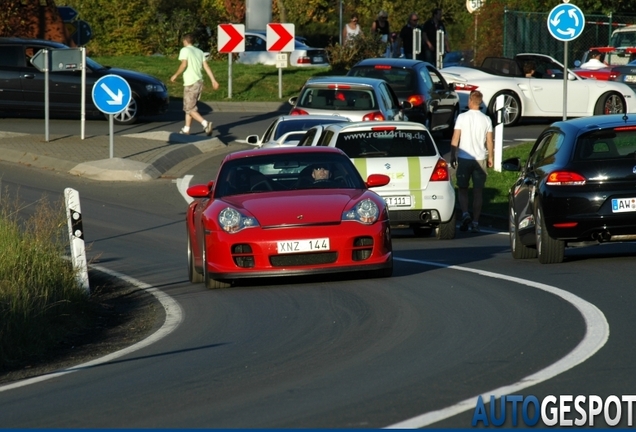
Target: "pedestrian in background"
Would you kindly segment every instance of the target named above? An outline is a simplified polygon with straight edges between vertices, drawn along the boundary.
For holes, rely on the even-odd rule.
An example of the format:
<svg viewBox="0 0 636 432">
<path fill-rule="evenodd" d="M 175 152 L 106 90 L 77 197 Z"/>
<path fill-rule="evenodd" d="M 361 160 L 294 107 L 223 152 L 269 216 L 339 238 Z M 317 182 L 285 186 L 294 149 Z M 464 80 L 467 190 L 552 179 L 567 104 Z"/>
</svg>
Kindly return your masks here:
<svg viewBox="0 0 636 432">
<path fill-rule="evenodd" d="M 354 38 L 362 33 L 361 27 L 358 22 L 358 15 L 354 13 L 352 15 L 349 23 L 345 24 L 342 34 L 343 46 L 351 42 Z"/>
<path fill-rule="evenodd" d="M 203 51 L 193 45 L 194 41 L 193 35 L 189 33 L 183 36 L 182 40 L 183 46 L 180 51 L 178 59 L 181 61 L 179 68 L 170 79 L 172 83 L 183 73 L 184 90 L 183 95 L 183 109 L 185 112 L 185 125 L 180 131 L 181 134 L 189 135 L 192 121 L 192 118 L 202 125 L 207 136 L 212 135 L 213 123 L 204 119 L 198 112 L 197 102 L 200 98 L 203 88 L 203 81 L 202 68 L 205 70 L 211 81 L 214 90 L 219 89 L 219 84 L 216 80 L 205 58 Z"/>
<path fill-rule="evenodd" d="M 412 13 L 409 17 L 406 24 L 401 30 L 399 34 L 400 45 L 403 49 L 405 58 L 410 59 L 414 59 L 413 52 L 413 30 L 420 27 L 418 27 L 419 16 L 415 13 Z"/>
<path fill-rule="evenodd" d="M 590 59 L 584 63 L 579 66 L 582 69 L 595 70 L 602 69 L 608 66 L 600 60 L 602 55 L 600 51 L 594 49 L 589 52 Z"/>
<path fill-rule="evenodd" d="M 390 32 L 390 25 L 388 19 L 388 13 L 383 10 L 378 13 L 377 19 L 372 23 L 371 30 L 371 34 L 377 35 L 377 36 L 382 42 L 386 44 L 386 48 L 385 52 L 384 57 L 388 58 L 392 56 L 391 55 L 392 50 L 390 44 L 389 38 Z"/>
<path fill-rule="evenodd" d="M 424 23 L 422 36 L 423 42 L 424 60 L 436 66 L 437 40 L 437 31 L 441 29 L 444 33 L 444 50 L 443 54 L 450 52 L 449 42 L 445 26 L 442 20 L 442 9 L 440 8 L 433 9 L 431 18 Z"/>
<path fill-rule="evenodd" d="M 492 119 L 480 111 L 480 106 L 483 100 L 482 92 L 475 90 L 470 93 L 468 103 L 469 110 L 461 114 L 457 117 L 451 142 L 451 167 L 456 169 L 456 181 L 459 192 L 458 197 L 462 214 L 460 230 L 467 231 L 470 225 L 471 232 L 479 232 L 479 221 L 483 198 L 483 190 L 487 176 L 487 168 L 492 167 L 494 150 Z M 472 219 L 468 211 L 468 190 L 471 179 L 473 186 L 473 212 Z"/>
</svg>

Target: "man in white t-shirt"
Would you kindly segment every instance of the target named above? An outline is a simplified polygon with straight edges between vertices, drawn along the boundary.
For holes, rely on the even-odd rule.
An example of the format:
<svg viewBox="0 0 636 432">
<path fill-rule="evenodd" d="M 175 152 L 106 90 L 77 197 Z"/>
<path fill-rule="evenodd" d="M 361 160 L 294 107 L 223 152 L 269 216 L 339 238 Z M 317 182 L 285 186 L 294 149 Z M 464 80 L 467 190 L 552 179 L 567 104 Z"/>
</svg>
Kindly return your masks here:
<svg viewBox="0 0 636 432">
<path fill-rule="evenodd" d="M 178 57 L 181 63 L 177 71 L 170 79 L 173 83 L 182 72 L 183 74 L 184 87 L 183 100 L 183 109 L 185 112 L 185 125 L 180 131 L 181 134 L 189 135 L 191 124 L 193 119 L 202 124 L 206 135 L 211 136 L 213 125 L 202 117 L 199 113 L 196 104 L 199 99 L 203 89 L 203 76 L 201 71 L 202 67 L 206 72 L 210 79 L 214 90 L 218 89 L 219 85 L 205 59 L 203 51 L 193 45 L 194 39 L 193 34 L 185 34 L 182 40 L 183 44 Z"/>
<path fill-rule="evenodd" d="M 608 66 L 600 60 L 602 54 L 597 50 L 590 50 L 590 59 L 584 63 L 579 66 L 580 69 L 595 70 L 602 69 Z"/>
<path fill-rule="evenodd" d="M 472 232 L 480 232 L 478 223 L 482 207 L 483 191 L 487 176 L 487 168 L 493 166 L 493 156 L 494 152 L 493 131 L 491 119 L 479 110 L 484 96 L 477 90 L 470 92 L 468 104 L 469 110 L 459 115 L 456 121 L 451 142 L 451 166 L 456 169 L 456 179 L 459 192 L 458 197 L 462 215 L 460 230 L 467 231 L 470 226 Z M 471 179 L 473 186 L 473 213 L 472 220 L 468 210 L 468 190 Z"/>
</svg>

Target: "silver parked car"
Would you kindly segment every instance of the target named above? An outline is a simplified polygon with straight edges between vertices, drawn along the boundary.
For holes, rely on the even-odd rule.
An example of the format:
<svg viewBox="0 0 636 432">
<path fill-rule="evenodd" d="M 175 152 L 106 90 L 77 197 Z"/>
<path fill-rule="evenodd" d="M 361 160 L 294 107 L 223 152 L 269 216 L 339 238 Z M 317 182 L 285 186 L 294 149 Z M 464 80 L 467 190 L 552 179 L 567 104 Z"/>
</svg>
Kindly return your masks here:
<svg viewBox="0 0 636 432">
<path fill-rule="evenodd" d="M 250 135 L 246 138 L 246 142 L 251 145 L 264 148 L 290 146 L 296 146 L 307 130 L 317 125 L 341 122 L 349 122 L 348 118 L 337 115 L 320 115 L 298 116 L 283 115 L 275 119 L 268 127 L 262 136 L 254 135 Z"/>
<path fill-rule="evenodd" d="M 324 77 L 308 79 L 298 95 L 289 99 L 289 103 L 294 106 L 289 115 L 300 115 L 337 114 L 348 118 L 352 121 L 385 121 L 390 120 L 397 121 L 408 120 L 401 110 L 411 108 L 412 104 L 407 101 L 400 103 L 395 93 L 387 83 L 381 79 L 360 77 L 338 76 Z"/>
</svg>

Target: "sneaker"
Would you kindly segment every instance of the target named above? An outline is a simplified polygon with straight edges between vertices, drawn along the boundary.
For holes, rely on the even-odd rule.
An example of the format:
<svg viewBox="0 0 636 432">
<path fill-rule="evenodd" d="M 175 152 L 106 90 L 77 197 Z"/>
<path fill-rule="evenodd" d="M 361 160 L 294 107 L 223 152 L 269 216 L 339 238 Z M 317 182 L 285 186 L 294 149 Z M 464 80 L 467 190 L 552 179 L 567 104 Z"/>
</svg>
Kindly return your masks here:
<svg viewBox="0 0 636 432">
<path fill-rule="evenodd" d="M 187 132 L 186 130 L 182 128 L 179 132 L 179 134 L 186 135 L 190 135 L 190 131 L 188 130 Z"/>
<path fill-rule="evenodd" d="M 479 226 L 477 222 L 472 222 L 471 227 L 471 232 L 474 233 L 479 233 L 480 231 L 480 230 Z"/>
<path fill-rule="evenodd" d="M 206 136 L 211 136 L 213 129 L 213 123 L 210 121 L 208 121 L 208 123 L 206 127 L 204 128 Z"/>
<path fill-rule="evenodd" d="M 469 226 L 471 223 L 471 219 L 470 214 L 466 212 L 466 213 L 463 214 L 460 227 L 460 231 L 467 231 Z"/>
</svg>

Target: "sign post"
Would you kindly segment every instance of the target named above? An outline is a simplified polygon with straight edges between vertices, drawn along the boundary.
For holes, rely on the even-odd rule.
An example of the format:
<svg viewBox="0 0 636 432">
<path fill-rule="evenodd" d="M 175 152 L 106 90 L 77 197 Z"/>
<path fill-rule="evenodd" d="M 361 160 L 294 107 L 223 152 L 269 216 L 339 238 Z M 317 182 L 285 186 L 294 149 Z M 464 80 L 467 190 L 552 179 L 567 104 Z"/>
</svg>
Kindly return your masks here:
<svg viewBox="0 0 636 432">
<path fill-rule="evenodd" d="M 41 49 L 29 60 L 34 67 L 45 74 L 45 141 L 49 142 L 49 71 L 71 71 L 82 70 L 83 77 L 85 76 L 85 55 L 81 49 Z M 84 102 L 84 87 L 85 83 L 83 78 L 82 84 L 82 105 Z M 84 106 L 82 106 L 82 119 L 84 118 Z M 82 131 L 84 126 L 83 119 L 82 121 Z M 82 139 L 84 138 L 82 132 Z"/>
<path fill-rule="evenodd" d="M 245 26 L 242 24 L 221 24 L 217 26 L 218 53 L 228 53 L 228 98 L 232 99 L 232 54 L 236 52 L 245 52 Z"/>
<path fill-rule="evenodd" d="M 577 6 L 567 3 L 562 3 L 551 10 L 548 16 L 547 24 L 550 34 L 556 39 L 564 42 L 563 99 L 563 121 L 567 120 L 567 82 L 569 73 L 568 68 L 568 42 L 575 39 L 582 34 L 585 24 L 585 18 L 583 13 Z"/>
<path fill-rule="evenodd" d="M 284 23 L 268 23 L 266 31 L 267 47 L 267 51 L 282 53 L 277 55 L 277 63 L 279 79 L 279 99 L 282 98 L 282 67 L 287 67 L 286 66 L 287 54 L 284 58 L 286 65 L 282 66 L 283 54 L 295 50 L 295 28 L 294 24 Z"/>
<path fill-rule="evenodd" d="M 95 82 L 92 91 L 92 100 L 96 107 L 102 112 L 109 115 L 110 149 L 110 158 L 114 158 L 114 144 L 113 135 L 114 137 L 113 115 L 123 111 L 129 104 L 131 100 L 132 94 L 131 88 L 125 79 L 117 75 L 110 74 L 102 77 Z"/>
</svg>

